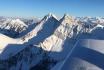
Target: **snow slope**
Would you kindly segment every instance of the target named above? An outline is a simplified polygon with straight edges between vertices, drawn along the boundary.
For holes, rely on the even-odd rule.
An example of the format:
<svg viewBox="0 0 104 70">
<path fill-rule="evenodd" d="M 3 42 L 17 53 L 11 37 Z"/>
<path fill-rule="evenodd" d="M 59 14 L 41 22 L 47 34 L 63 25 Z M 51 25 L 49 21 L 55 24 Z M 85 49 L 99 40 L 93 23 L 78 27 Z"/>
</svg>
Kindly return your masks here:
<svg viewBox="0 0 104 70">
<path fill-rule="evenodd" d="M 80 40 L 79 43 L 78 42 L 76 46 L 70 55 L 70 51 L 68 55 L 68 56 L 65 61 L 60 70 L 74 70 L 87 69 L 87 70 L 89 69 L 94 70 L 92 69 L 96 70 L 100 70 L 104 69 L 103 65 L 104 65 L 103 63 L 104 59 L 103 61 L 104 56 L 103 58 L 104 50 L 104 46 L 103 48 L 104 40 L 98 40 L 90 39 L 86 39 L 84 40 Z"/>
<path fill-rule="evenodd" d="M 38 24 L 34 29 L 20 39 L 24 40 L 22 41 L 29 43 L 29 42 L 35 44 L 36 41 L 39 42 L 38 40 L 39 40 L 38 36 L 41 36 L 40 39 L 41 40 L 43 34 L 43 37 L 47 36 L 51 33 L 53 33 L 53 31 L 58 24 L 58 20 L 56 18 L 53 14 L 49 14 L 45 16 Z M 35 41 L 35 42 L 34 43 L 34 41 Z"/>
<path fill-rule="evenodd" d="M 35 28 L 30 32 L 21 38 L 14 39 L 9 37 L 2 34 L 0 36 L 0 41 L 1 41 L 0 43 L 1 53 L 5 47 L 6 48 L 9 44 L 25 44 L 25 43 L 28 44 L 32 43 L 30 42 L 31 43 L 27 42 L 33 38 L 35 38 L 35 37 L 37 33 L 38 32 L 42 30 L 42 27 L 46 26 L 47 27 L 49 26 L 52 27 L 52 28 L 51 30 L 50 28 L 51 31 L 50 32 L 52 32 L 52 30 L 54 28 L 51 26 L 55 24 L 53 23 L 57 23 L 58 22 L 56 18 L 56 17 L 51 14 L 50 14 L 46 16 L 42 19 L 42 21 L 35 27 L 37 28 Z M 49 20 L 55 21 L 57 22 L 55 22 L 49 23 L 46 21 L 51 21 Z M 48 31 L 49 31 L 49 30 L 47 31 L 48 30 L 47 29 L 43 31 L 46 31 L 48 32 L 49 33 Z M 33 42 L 34 45 L 35 43 L 34 42 L 35 40 Z M 14 22 L 15 22 L 16 21 L 11 21 Z M 50 25 L 51 23 L 52 25 Z M 23 40 L 24 38 L 25 40 Z M 55 18 L 54 19 L 54 17 L 55 17 Z M 17 21 L 18 21 L 18 20 L 17 19 Z M 15 24 L 16 23 L 14 23 L 14 24 Z M 22 23 L 21 22 L 21 24 L 22 24 Z M 26 38 L 27 39 L 25 39 L 25 38 Z M 15 46 L 16 45 L 14 45 L 14 46 Z"/>
<path fill-rule="evenodd" d="M 20 33 L 25 30 L 26 30 L 27 26 L 28 27 L 24 22 L 19 19 L 15 19 L 7 18 L 5 20 L 1 20 L 0 23 L 0 33 L 7 35 L 11 37 L 15 37 Z"/>
<path fill-rule="evenodd" d="M 4 48 L 6 48 L 4 47 L 11 43 L 12 44 L 19 42 L 14 39 L 9 37 L 2 34 L 0 34 L 0 51 L 1 49 L 0 53 L 3 49 Z"/>
<path fill-rule="evenodd" d="M 32 70 L 36 69 L 43 70 L 74 70 L 87 69 L 90 67 L 95 69 L 93 70 L 97 70 L 104 69 L 103 66 L 103 60 L 104 59 L 98 58 L 102 56 L 104 49 L 102 45 L 103 45 L 103 41 L 104 37 L 103 38 L 104 33 L 103 18 L 93 18 L 89 17 L 75 18 L 66 14 L 59 20 L 56 16 L 50 13 L 44 17 L 41 21 L 37 22 L 37 24 L 33 23 L 36 22 L 32 20 L 28 20 L 22 19 L 23 20 L 17 19 L 1 19 L 0 22 L 0 28 L 3 29 L 12 30 L 16 32 L 20 32 L 17 38 L 12 38 L 8 36 L 1 34 L 0 35 L 0 62 L 4 62 L 2 63 L 0 63 L 1 65 L 5 66 L 6 70 Z M 5 32 L 10 33 L 7 31 L 3 31 L 5 34 Z M 96 56 L 96 58 L 92 58 L 95 56 Z M 87 59 L 90 58 L 91 58 L 91 60 Z M 79 42 L 76 41 L 80 40 L 79 41 Z M 96 61 L 99 60 L 99 62 Z M 78 44 L 75 43 L 77 42 Z M 10 65 L 9 67 L 7 66 Z M 0 68 L 1 70 L 1 66 Z"/>
<path fill-rule="evenodd" d="M 21 44 L 21 42 L 19 41 L 19 39 L 14 39 L 4 35 L 6 35 L 0 34 L 0 59 L 8 59 L 9 58 L 12 51 L 12 54 L 15 54 L 21 50 L 22 50 L 23 46 L 20 46 L 20 45 L 14 45 L 13 46 L 9 44 Z M 18 48 L 20 48 L 18 49 Z M 19 50 L 19 49 L 21 49 Z M 8 48 L 8 49 L 7 49 Z M 4 53 L 5 53 L 5 54 Z"/>
<path fill-rule="evenodd" d="M 70 16 L 65 14 L 62 18 L 61 20 L 60 18 L 60 24 L 54 32 L 55 33 L 45 39 L 41 44 L 40 44 L 43 49 L 50 52 L 51 53 L 48 53 L 51 58 L 57 60 L 61 60 L 65 58 L 67 54 L 68 51 L 72 48 L 73 44 L 74 43 L 70 41 L 70 43 L 67 41 L 71 40 L 69 39 L 72 38 L 74 33 L 73 29 L 75 28 L 77 24 L 75 25 L 73 18 Z M 60 52 L 58 53 L 52 53 L 54 52 Z M 70 44 L 70 48 L 69 46 Z"/>
</svg>

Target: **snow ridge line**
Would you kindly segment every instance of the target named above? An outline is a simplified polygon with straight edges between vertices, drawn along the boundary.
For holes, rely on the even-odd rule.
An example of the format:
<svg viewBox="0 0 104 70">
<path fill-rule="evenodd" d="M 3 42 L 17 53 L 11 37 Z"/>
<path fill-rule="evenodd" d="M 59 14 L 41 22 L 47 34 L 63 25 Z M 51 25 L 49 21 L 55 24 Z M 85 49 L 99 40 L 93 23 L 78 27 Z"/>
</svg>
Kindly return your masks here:
<svg viewBox="0 0 104 70">
<path fill-rule="evenodd" d="M 61 65 L 59 69 L 58 67 L 58 70 L 62 70 L 61 69 L 67 60 L 69 56 L 71 56 L 72 53 L 77 46 L 76 45 L 78 44 L 79 40 L 77 40 L 77 41 L 74 45 L 72 49 L 66 57 L 66 58 Z"/>
</svg>

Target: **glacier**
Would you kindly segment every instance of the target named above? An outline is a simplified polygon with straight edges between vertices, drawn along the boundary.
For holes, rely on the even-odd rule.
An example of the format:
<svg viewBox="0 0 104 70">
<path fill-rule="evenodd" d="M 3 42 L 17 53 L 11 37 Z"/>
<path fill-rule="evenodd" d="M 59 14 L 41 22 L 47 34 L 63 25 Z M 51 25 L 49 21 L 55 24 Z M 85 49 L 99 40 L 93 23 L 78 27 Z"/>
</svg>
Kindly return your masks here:
<svg viewBox="0 0 104 70">
<path fill-rule="evenodd" d="M 49 13 L 41 19 L 36 18 L 34 19 L 13 18 L 0 18 L 0 70 L 86 70 L 91 69 L 98 70 L 102 70 L 104 69 L 104 65 L 103 63 L 104 59 L 103 55 L 104 51 L 103 45 L 104 35 L 104 19 L 100 17 L 74 17 L 67 14 L 63 14 L 65 15 L 59 19 L 58 17 L 51 13 Z"/>
</svg>

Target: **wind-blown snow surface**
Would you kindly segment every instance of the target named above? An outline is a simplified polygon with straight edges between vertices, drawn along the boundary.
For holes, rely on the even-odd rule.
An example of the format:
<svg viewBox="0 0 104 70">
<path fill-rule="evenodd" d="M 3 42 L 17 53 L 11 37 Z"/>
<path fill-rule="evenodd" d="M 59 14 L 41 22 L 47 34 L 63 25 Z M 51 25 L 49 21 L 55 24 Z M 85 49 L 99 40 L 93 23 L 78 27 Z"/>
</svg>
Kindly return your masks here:
<svg viewBox="0 0 104 70">
<path fill-rule="evenodd" d="M 66 59 L 62 64 L 64 64 L 62 66 L 60 65 L 62 67 L 58 67 L 61 69 L 59 70 L 65 70 L 63 69 L 68 70 L 82 70 L 80 69 L 85 70 L 103 70 L 104 68 L 104 63 L 103 65 L 104 59 L 104 54 L 103 56 L 104 52 L 104 50 L 103 43 L 104 45 L 104 40 L 100 40 L 90 39 L 87 39 L 83 40 L 79 40 L 76 46 L 73 50 L 71 54 L 69 53 L 67 58 Z M 58 70 L 58 68 L 56 69 Z"/>
<path fill-rule="evenodd" d="M 79 17 L 81 18 L 77 17 L 77 18 L 70 16 L 67 14 L 65 14 L 59 21 L 55 15 L 50 13 L 51 14 L 46 15 L 44 18 L 39 21 L 32 19 L 33 20 L 14 18 L 16 19 L 8 18 L 4 18 L 0 19 L 0 33 L 3 33 L 1 34 L 0 35 L 0 70 L 79 70 L 77 69 L 74 69 L 78 67 L 80 67 L 78 68 L 83 70 L 83 66 L 84 64 L 84 69 L 90 67 L 92 67 L 96 70 L 104 69 L 103 64 L 103 58 L 101 63 L 99 62 L 95 62 L 101 58 L 98 58 L 104 55 L 98 56 L 96 56 L 96 59 L 92 58 L 92 55 L 103 54 L 103 49 L 104 29 L 104 20 L 103 18 Z M 73 53 L 76 53 L 76 56 L 74 57 L 73 58 Z M 89 52 L 87 53 L 86 49 L 84 48 L 87 48 Z M 76 48 L 80 49 L 76 51 Z M 91 56 L 89 55 L 88 57 L 88 54 L 91 54 Z M 90 58 L 91 58 L 91 60 L 87 60 Z M 82 53 L 83 54 L 85 55 L 82 56 Z M 78 54 L 78 58 L 76 58 L 77 56 Z M 85 51 L 82 50 L 84 49 Z M 75 65 L 74 63 L 75 61 Z"/>
</svg>

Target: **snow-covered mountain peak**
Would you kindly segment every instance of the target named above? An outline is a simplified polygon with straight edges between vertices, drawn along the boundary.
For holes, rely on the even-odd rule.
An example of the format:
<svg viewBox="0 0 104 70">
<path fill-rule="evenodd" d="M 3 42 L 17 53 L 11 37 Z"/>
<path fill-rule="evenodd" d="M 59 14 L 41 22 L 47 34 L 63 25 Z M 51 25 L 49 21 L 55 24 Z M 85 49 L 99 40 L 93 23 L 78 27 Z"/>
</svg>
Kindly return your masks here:
<svg viewBox="0 0 104 70">
<path fill-rule="evenodd" d="M 10 22 L 13 24 L 17 24 L 15 23 L 22 25 L 27 26 L 24 22 L 19 19 L 15 19 Z"/>
<path fill-rule="evenodd" d="M 87 41 L 86 43 L 83 39 L 92 39 L 96 40 L 94 39 L 104 40 L 104 18 L 82 17 L 74 17 L 67 14 L 63 14 L 65 15 L 59 20 L 57 18 L 54 14 L 50 13 L 43 18 L 43 19 L 38 21 L 34 19 L 29 19 L 11 18 L 6 18 L 0 19 L 0 26 L 2 35 L 1 33 L 0 36 L 0 59 L 1 61 L 0 66 L 1 64 L 0 70 L 1 70 L 1 67 L 4 68 L 3 70 L 43 70 L 58 70 L 60 66 L 67 65 L 63 62 L 67 62 L 67 57 L 69 60 L 69 55 L 71 55 L 73 48 L 76 49 L 75 45 L 76 46 L 79 47 L 83 43 L 79 43 L 81 38 L 82 41 L 84 41 L 83 44 L 88 44 L 89 48 L 85 47 L 85 49 L 90 50 L 90 43 Z M 94 45 L 95 48 L 98 45 Z M 93 50 L 93 47 L 91 47 L 91 50 Z M 94 42 L 93 44 L 94 44 L 98 42 Z M 52 69 L 54 68 L 54 65 L 56 69 Z M 87 45 L 83 45 L 81 46 L 85 46 Z M 83 55 L 84 54 L 80 55 L 83 56 Z M 76 45 L 79 44 L 78 46 Z M 103 44 L 102 42 L 101 44 Z M 83 53 L 82 51 L 81 53 Z M 45 62 L 45 66 L 44 64 Z M 3 35 L 4 34 L 6 35 Z M 9 36 L 11 37 L 8 37 Z M 83 48 L 82 49 L 83 51 Z M 2 67 L 3 66 L 5 67 Z M 24 68 L 26 69 L 23 69 Z"/>
<path fill-rule="evenodd" d="M 44 17 L 43 20 L 47 20 L 51 18 L 53 18 L 57 20 L 58 20 L 56 16 L 54 14 L 50 13 Z"/>
<path fill-rule="evenodd" d="M 73 17 L 68 15 L 69 14 L 63 14 L 65 15 L 61 18 L 63 19 L 60 19 L 60 22 L 63 23 L 70 23 L 70 24 L 74 22 L 74 21 Z"/>
<path fill-rule="evenodd" d="M 50 13 L 49 12 L 48 16 L 51 17 L 57 18 L 54 14 Z"/>
<path fill-rule="evenodd" d="M 65 17 L 69 17 L 69 14 L 65 13 L 64 16 Z"/>
<path fill-rule="evenodd" d="M 16 19 L 12 18 L 14 19 L 10 18 L 5 18 L 5 19 L 0 21 L 0 30 L 1 28 L 0 32 L 3 34 L 7 35 L 11 37 L 15 37 L 20 33 L 25 30 L 26 30 L 26 29 L 28 26 L 25 22 L 20 19 Z"/>
</svg>

